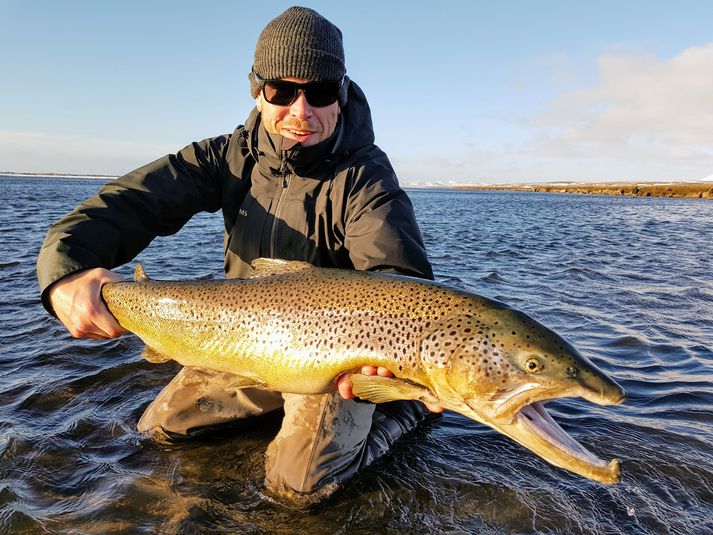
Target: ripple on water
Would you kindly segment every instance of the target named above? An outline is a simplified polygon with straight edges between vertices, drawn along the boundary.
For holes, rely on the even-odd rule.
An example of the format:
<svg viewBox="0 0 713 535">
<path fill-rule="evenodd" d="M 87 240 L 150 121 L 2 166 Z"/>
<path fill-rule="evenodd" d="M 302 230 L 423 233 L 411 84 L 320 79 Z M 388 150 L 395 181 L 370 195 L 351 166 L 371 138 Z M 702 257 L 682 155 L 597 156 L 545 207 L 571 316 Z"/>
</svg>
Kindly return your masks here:
<svg viewBox="0 0 713 535">
<path fill-rule="evenodd" d="M 698 238 L 709 234 L 713 205 L 669 200 L 475 192 L 414 192 L 412 196 L 437 279 L 515 305 L 561 333 L 628 389 L 630 400 L 616 407 L 596 406 L 580 399 L 547 403 L 547 408 L 563 428 L 599 456 L 621 458 L 623 479 L 618 486 L 602 486 L 553 467 L 497 432 L 451 412 L 435 419 L 401 441 L 392 453 L 369 468 L 333 499 L 304 513 L 269 500 L 263 485 L 265 448 L 279 427 L 279 416 L 257 427 L 175 445 L 158 444 L 140 437 L 134 427 L 144 408 L 178 369 L 173 365 L 151 365 L 139 357 L 143 345 L 132 337 L 104 343 L 72 340 L 40 306 L 33 265 L 48 223 L 99 188 L 94 181 L 1 181 L 5 196 L 24 221 L 22 228 L 4 226 L 3 240 L 0 380 L 0 533 L 212 532 L 311 533 L 706 533 L 713 532 L 713 428 L 710 410 L 713 400 L 713 319 L 710 314 L 713 291 L 710 275 L 713 242 Z M 202 215 L 185 226 L 178 238 L 157 240 L 139 259 L 160 278 L 220 277 L 222 266 L 222 219 L 216 215 Z M 118 270 L 129 277 L 134 263 Z"/>
</svg>

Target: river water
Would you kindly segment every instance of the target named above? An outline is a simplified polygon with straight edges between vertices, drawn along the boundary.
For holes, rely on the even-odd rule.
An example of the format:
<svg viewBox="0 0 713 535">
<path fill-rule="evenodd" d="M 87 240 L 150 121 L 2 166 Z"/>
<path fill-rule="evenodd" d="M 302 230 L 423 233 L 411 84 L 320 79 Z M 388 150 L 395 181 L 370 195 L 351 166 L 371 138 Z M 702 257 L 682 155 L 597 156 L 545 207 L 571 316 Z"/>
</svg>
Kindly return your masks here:
<svg viewBox="0 0 713 535">
<path fill-rule="evenodd" d="M 262 488 L 264 450 L 279 426 L 279 415 L 258 428 L 170 446 L 156 444 L 138 435 L 134 427 L 144 408 L 177 371 L 175 364 L 151 364 L 141 359 L 141 342 L 131 336 L 107 342 L 74 340 L 40 307 L 34 265 L 47 226 L 101 186 L 94 180 L 0 178 L 0 533 L 339 533 L 687 533 L 713 533 L 713 202 L 705 200 L 567 195 L 509 192 L 410 191 L 437 279 L 512 304 L 563 335 L 624 386 L 630 398 L 621 406 L 601 407 L 579 400 L 558 400 L 547 407 L 567 431 L 601 457 L 622 460 L 622 483 L 605 486 L 550 466 L 509 439 L 456 413 L 445 412 L 401 440 L 390 455 L 368 468 L 334 498 L 307 511 L 295 511 L 265 498 Z M 206 213 L 193 219 L 175 238 L 159 238 L 138 258 L 156 278 L 220 277 L 222 272 L 222 218 Z M 118 270 L 129 277 L 131 265 Z"/>
</svg>

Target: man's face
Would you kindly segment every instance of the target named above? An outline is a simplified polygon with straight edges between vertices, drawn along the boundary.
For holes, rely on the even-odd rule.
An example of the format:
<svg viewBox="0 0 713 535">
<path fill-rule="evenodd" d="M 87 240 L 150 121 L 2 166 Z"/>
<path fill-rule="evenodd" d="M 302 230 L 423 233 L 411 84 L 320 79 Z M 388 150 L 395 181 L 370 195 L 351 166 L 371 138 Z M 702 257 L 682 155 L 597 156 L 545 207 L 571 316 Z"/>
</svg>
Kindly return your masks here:
<svg viewBox="0 0 713 535">
<path fill-rule="evenodd" d="M 306 147 L 313 146 L 325 140 L 331 136 L 335 129 L 340 111 L 338 101 L 323 107 L 313 107 L 307 101 L 301 89 L 293 103 L 287 106 L 279 106 L 266 102 L 262 90 L 256 99 L 256 105 L 261 114 L 262 122 L 268 132 L 281 135 L 284 139 L 281 149 L 288 149 L 299 143 Z M 305 83 L 311 80 L 289 77 L 282 80 L 300 83 Z"/>
</svg>

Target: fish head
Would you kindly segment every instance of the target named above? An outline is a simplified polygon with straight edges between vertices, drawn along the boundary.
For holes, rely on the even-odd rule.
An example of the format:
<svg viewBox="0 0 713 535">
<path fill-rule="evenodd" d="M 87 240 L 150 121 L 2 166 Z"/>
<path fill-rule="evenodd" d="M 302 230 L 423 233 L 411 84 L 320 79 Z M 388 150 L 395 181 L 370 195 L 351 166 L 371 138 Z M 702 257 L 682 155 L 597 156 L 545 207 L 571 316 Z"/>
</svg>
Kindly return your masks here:
<svg viewBox="0 0 713 535">
<path fill-rule="evenodd" d="M 448 380 L 451 387 L 465 395 L 465 399 L 478 406 L 497 421 L 512 421 L 522 408 L 535 402 L 567 397 L 580 397 L 599 405 L 610 405 L 620 403 L 625 397 L 623 389 L 565 339 L 520 311 L 503 307 L 491 311 L 488 317 L 477 318 L 473 335 L 454 352 L 448 364 Z"/>
<path fill-rule="evenodd" d="M 567 397 L 580 397 L 600 405 L 610 405 L 622 402 L 625 398 L 624 390 L 561 336 L 523 313 L 498 302 L 487 300 L 487 306 L 479 308 L 477 313 L 448 321 L 448 330 L 435 339 L 442 349 L 449 336 L 455 338 L 451 343 L 452 350 L 442 352 L 440 375 L 448 385 L 437 393 L 444 406 L 477 420 L 509 436 L 551 463 L 599 481 L 611 483 L 619 480 L 619 461 L 607 463 L 597 458 L 572 438 L 549 416 L 543 406 L 546 401 Z M 456 334 L 456 324 L 461 330 Z"/>
</svg>

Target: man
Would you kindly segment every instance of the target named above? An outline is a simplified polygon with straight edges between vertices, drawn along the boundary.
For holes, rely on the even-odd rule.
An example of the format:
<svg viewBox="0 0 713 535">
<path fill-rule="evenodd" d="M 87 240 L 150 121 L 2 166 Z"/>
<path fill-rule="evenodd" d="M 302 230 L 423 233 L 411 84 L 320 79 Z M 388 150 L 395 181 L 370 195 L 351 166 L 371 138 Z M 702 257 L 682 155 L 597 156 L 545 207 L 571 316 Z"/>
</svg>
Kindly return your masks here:
<svg viewBox="0 0 713 535">
<path fill-rule="evenodd" d="M 396 272 L 429 278 L 433 277 L 409 199 L 400 188 L 386 155 L 375 146 L 369 107 L 360 88 L 346 77 L 341 31 L 313 10 L 293 6 L 269 23 L 258 38 L 249 84 L 257 107 L 234 133 L 194 143 L 114 181 L 51 228 L 40 253 L 38 271 L 43 303 L 77 337 L 108 339 L 125 333 L 100 300 L 101 284 L 120 279 L 108 269 L 130 261 L 157 236 L 174 234 L 197 212 L 222 210 L 225 224 L 225 276 L 248 277 L 252 259 L 266 257 L 306 261 L 318 266 Z M 194 435 L 226 423 L 244 420 L 283 407 L 285 414 L 281 430 L 267 449 L 266 486 L 274 492 L 302 503 L 321 500 L 358 471 L 382 455 L 397 438 L 415 426 L 427 412 L 420 403 L 408 401 L 376 405 L 354 401 L 348 374 L 338 379 L 334 394 L 299 396 L 252 388 L 238 390 L 227 388 L 235 380 L 228 374 L 184 368 L 148 407 L 138 424 L 139 431 L 161 438 Z M 391 375 L 388 370 L 366 367 L 361 373 Z"/>
</svg>

